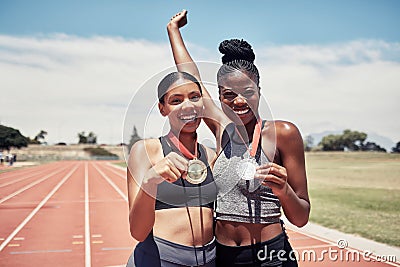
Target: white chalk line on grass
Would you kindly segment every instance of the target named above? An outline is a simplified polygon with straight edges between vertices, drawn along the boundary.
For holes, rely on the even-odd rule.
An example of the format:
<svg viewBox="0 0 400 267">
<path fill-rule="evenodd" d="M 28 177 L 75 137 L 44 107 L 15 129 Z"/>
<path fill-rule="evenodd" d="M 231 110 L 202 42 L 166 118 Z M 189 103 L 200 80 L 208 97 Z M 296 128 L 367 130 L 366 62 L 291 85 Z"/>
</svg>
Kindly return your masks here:
<svg viewBox="0 0 400 267">
<path fill-rule="evenodd" d="M 26 190 L 27 190 L 40 183 L 46 180 L 54 175 L 63 171 L 66 169 L 67 169 L 67 167 L 60 170 L 58 170 L 49 174 L 45 176 L 41 179 L 35 181 L 23 187 L 7 196 L 1 199 L 0 200 L 0 204 L 21 193 Z"/>
<path fill-rule="evenodd" d="M 70 171 L 53 189 L 39 204 L 16 228 L 1 244 L 0 247 L 0 253 L 6 246 L 15 236 L 32 218 L 45 204 L 54 194 L 69 178 L 76 170 L 78 168 L 79 164 L 75 166 L 75 168 Z"/>
</svg>

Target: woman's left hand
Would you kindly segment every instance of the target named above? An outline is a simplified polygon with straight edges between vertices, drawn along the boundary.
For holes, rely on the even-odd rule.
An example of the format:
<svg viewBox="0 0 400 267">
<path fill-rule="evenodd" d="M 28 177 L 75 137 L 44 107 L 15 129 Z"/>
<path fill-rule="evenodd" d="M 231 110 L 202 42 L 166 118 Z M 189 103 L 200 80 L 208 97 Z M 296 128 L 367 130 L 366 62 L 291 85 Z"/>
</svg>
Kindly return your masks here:
<svg viewBox="0 0 400 267">
<path fill-rule="evenodd" d="M 262 180 L 262 185 L 270 187 L 275 195 L 278 197 L 287 193 L 288 187 L 287 178 L 288 180 L 286 168 L 275 163 L 267 163 L 256 168 L 256 173 L 254 178 Z"/>
</svg>

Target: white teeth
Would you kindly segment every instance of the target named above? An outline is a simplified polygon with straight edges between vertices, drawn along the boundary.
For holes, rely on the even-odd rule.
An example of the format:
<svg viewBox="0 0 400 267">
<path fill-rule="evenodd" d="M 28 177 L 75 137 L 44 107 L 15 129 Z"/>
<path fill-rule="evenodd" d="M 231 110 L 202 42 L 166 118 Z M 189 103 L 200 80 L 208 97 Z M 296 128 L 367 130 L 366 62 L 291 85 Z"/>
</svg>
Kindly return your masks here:
<svg viewBox="0 0 400 267">
<path fill-rule="evenodd" d="M 248 108 L 246 109 L 238 110 L 234 110 L 235 113 L 239 115 L 241 115 L 246 113 L 251 109 Z"/>
<path fill-rule="evenodd" d="M 188 115 L 181 115 L 179 118 L 184 121 L 187 122 L 193 121 L 197 118 L 196 114 L 192 114 Z"/>
</svg>

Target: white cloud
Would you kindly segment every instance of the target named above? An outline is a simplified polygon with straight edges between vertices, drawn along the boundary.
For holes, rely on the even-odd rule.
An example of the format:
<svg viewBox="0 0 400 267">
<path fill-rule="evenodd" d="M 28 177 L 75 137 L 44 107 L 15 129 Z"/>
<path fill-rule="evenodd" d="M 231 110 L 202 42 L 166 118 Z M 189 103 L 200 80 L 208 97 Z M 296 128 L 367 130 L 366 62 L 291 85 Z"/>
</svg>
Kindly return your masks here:
<svg viewBox="0 0 400 267">
<path fill-rule="evenodd" d="M 397 117 L 400 112 L 398 102 L 400 98 L 400 66 L 398 58 L 392 56 L 400 51 L 400 43 L 387 43 L 380 41 L 362 41 L 322 46 L 272 46 L 259 49 L 257 63 L 260 66 L 263 92 L 271 105 L 275 118 L 281 118 L 291 120 L 300 126 L 304 134 L 320 132 L 327 130 L 342 130 L 346 128 L 368 132 L 375 132 L 388 137 L 397 142 L 400 138 L 400 126 Z"/>
<path fill-rule="evenodd" d="M 138 125 L 139 133 L 143 132 L 143 124 L 149 109 L 156 101 L 156 86 L 162 74 L 156 76 L 155 80 L 146 82 L 149 78 L 174 64 L 168 43 L 153 43 L 143 40 L 101 37 L 84 38 L 62 35 L 31 37 L 17 37 L 0 35 L 0 79 L 1 101 L 0 120 L 3 124 L 20 129 L 22 133 L 32 137 L 42 129 L 49 131 L 47 138 L 50 143 L 62 141 L 72 143 L 77 142 L 77 133 L 81 131 L 95 131 L 100 143 L 119 143 L 122 138 L 122 126 L 126 108 L 137 89 L 143 85 L 147 85 L 141 95 L 134 98 L 133 114 L 129 114 L 130 124 Z M 263 94 L 271 106 L 275 118 L 291 120 L 299 126 L 304 134 L 329 130 L 341 130 L 345 128 L 379 133 L 396 141 L 400 140 L 400 126 L 396 117 L 400 112 L 398 101 L 400 97 L 400 69 L 399 58 L 400 44 L 380 41 L 357 41 L 341 44 L 304 46 L 274 46 L 256 47 L 256 64 L 260 68 Z M 149 136 L 157 136 L 164 121 L 155 109 L 145 133 Z M 190 48 L 196 60 L 218 60 L 219 56 L 202 47 L 192 44 Z M 215 72 L 208 74 L 207 81 L 215 82 Z M 128 125 L 127 136 L 133 126 Z"/>
</svg>

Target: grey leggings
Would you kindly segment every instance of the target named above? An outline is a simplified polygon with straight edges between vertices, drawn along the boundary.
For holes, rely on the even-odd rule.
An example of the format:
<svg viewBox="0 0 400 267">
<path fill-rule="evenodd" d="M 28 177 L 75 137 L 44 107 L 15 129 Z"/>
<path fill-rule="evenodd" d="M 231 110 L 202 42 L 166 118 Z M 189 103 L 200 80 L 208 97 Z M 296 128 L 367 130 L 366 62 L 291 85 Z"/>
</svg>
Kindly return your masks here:
<svg viewBox="0 0 400 267">
<path fill-rule="evenodd" d="M 174 243 L 154 236 L 150 233 L 148 237 L 142 242 L 138 243 L 128 262 L 127 266 L 150 267 L 173 267 L 194 266 L 215 267 L 216 246 L 214 240 L 204 246 L 195 248 Z"/>
</svg>

